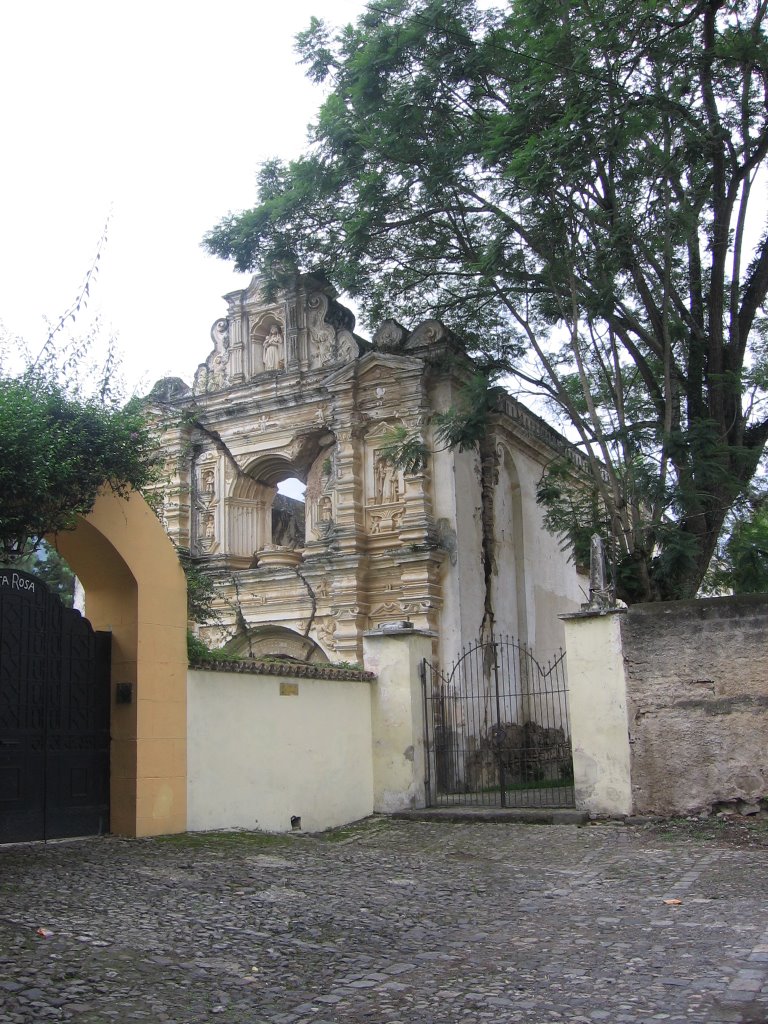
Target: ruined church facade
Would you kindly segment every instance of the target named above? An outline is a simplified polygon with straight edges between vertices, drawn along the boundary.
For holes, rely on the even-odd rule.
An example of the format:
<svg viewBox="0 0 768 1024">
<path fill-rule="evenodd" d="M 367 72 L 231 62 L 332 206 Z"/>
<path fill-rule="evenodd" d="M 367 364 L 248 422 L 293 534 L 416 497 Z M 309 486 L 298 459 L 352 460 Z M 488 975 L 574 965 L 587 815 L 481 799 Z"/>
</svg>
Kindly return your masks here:
<svg viewBox="0 0 768 1024">
<path fill-rule="evenodd" d="M 434 634 L 433 655 L 446 665 L 486 627 L 516 636 L 544 656 L 560 646 L 562 635 L 558 615 L 578 608 L 587 585 L 554 537 L 544 529 L 534 494 L 544 466 L 563 450 L 563 439 L 510 396 L 492 417 L 482 451 L 447 451 L 436 435 L 434 413 L 450 409 L 473 366 L 456 338 L 436 319 L 408 329 L 390 319 L 367 341 L 355 333 L 355 320 L 325 280 L 306 275 L 283 293 L 270 296 L 255 277 L 248 288 L 225 296 L 227 311 L 211 328 L 212 350 L 189 386 L 175 377 L 156 383 L 150 404 L 160 426 L 167 471 L 160 502 L 165 528 L 179 548 L 186 549 L 214 583 L 216 620 L 198 628 L 205 642 L 251 656 L 286 656 L 306 661 L 360 662 L 363 633 L 405 621 Z M 422 446 L 427 458 L 405 470 L 396 468 L 384 453 L 396 431 Z M 279 483 L 293 478 L 306 486 L 303 502 L 277 492 Z"/>
</svg>

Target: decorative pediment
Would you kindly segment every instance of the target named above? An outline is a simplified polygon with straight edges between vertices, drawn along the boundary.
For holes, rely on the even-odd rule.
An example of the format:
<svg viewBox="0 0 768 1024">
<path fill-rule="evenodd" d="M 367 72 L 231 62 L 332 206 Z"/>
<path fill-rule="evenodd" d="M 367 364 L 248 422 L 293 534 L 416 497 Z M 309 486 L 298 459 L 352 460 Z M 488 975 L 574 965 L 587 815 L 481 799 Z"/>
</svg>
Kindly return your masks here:
<svg viewBox="0 0 768 1024">
<path fill-rule="evenodd" d="M 376 384 L 378 378 L 392 384 L 398 375 L 423 371 L 424 362 L 419 358 L 376 351 L 369 351 L 353 362 L 331 373 L 325 378 L 324 383 L 328 387 L 341 385 L 354 379 L 363 384 Z"/>
</svg>

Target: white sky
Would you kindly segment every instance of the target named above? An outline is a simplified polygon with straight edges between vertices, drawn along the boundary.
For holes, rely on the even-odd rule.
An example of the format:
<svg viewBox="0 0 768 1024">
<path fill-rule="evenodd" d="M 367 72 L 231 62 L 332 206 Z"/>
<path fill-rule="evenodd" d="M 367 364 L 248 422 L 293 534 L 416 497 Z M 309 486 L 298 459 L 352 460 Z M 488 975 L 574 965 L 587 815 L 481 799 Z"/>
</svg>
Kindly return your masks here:
<svg viewBox="0 0 768 1024">
<path fill-rule="evenodd" d="M 113 218 L 90 306 L 117 335 L 127 384 L 143 393 L 159 377 L 174 374 L 188 380 L 211 349 L 210 326 L 226 310 L 221 295 L 248 283 L 249 277 L 234 274 L 231 265 L 207 256 L 199 246 L 203 234 L 228 213 L 254 205 L 256 168 L 265 158 L 298 156 L 323 95 L 296 63 L 294 37 L 316 15 L 337 26 L 355 19 L 364 7 L 363 0 L 290 0 L 278 4 L 253 0 L 132 0 L 131 4 L 96 0 L 0 1 L 0 137 L 4 145 L 0 173 L 0 322 L 36 351 L 45 339 L 45 317 L 55 321 L 72 303 L 90 265 L 110 208 Z"/>
</svg>

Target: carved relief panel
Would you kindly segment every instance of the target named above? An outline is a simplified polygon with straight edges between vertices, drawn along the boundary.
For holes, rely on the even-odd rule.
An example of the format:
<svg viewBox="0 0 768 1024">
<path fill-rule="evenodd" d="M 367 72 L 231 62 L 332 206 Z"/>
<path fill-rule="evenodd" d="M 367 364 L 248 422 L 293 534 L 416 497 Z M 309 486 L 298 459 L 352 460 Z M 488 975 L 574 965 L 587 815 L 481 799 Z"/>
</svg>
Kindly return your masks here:
<svg viewBox="0 0 768 1024">
<path fill-rule="evenodd" d="M 403 472 L 391 464 L 385 457 L 384 450 L 379 448 L 369 449 L 367 454 L 366 517 L 366 528 L 369 535 L 397 532 L 400 528 L 406 512 L 404 478 Z"/>
<path fill-rule="evenodd" d="M 213 450 L 202 454 L 194 468 L 193 481 L 193 507 L 194 511 L 193 532 L 195 553 L 199 555 L 209 555 L 217 553 L 221 546 L 220 502 L 221 478 L 218 456 Z"/>
<path fill-rule="evenodd" d="M 336 470 L 336 447 L 325 448 L 309 470 L 306 490 L 307 540 L 326 540 L 333 531 L 336 518 L 334 486 L 338 478 Z"/>
</svg>

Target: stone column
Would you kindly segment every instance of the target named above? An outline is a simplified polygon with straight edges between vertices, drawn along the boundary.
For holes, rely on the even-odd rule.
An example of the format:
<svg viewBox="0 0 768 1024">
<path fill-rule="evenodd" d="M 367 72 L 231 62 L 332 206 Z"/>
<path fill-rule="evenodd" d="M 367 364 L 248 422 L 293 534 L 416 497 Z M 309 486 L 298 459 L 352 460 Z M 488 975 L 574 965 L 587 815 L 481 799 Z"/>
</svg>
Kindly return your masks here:
<svg viewBox="0 0 768 1024">
<path fill-rule="evenodd" d="M 626 687 L 619 618 L 626 609 L 603 609 L 559 616 L 564 621 L 576 806 L 595 815 L 620 816 L 632 813 L 631 764 Z"/>
<path fill-rule="evenodd" d="M 372 715 L 374 810 L 384 813 L 425 806 L 424 706 L 420 672 L 422 659 L 431 657 L 433 633 L 415 629 L 407 622 L 367 632 L 362 636 L 365 669 L 376 674 L 377 680 L 372 689 Z"/>
</svg>

